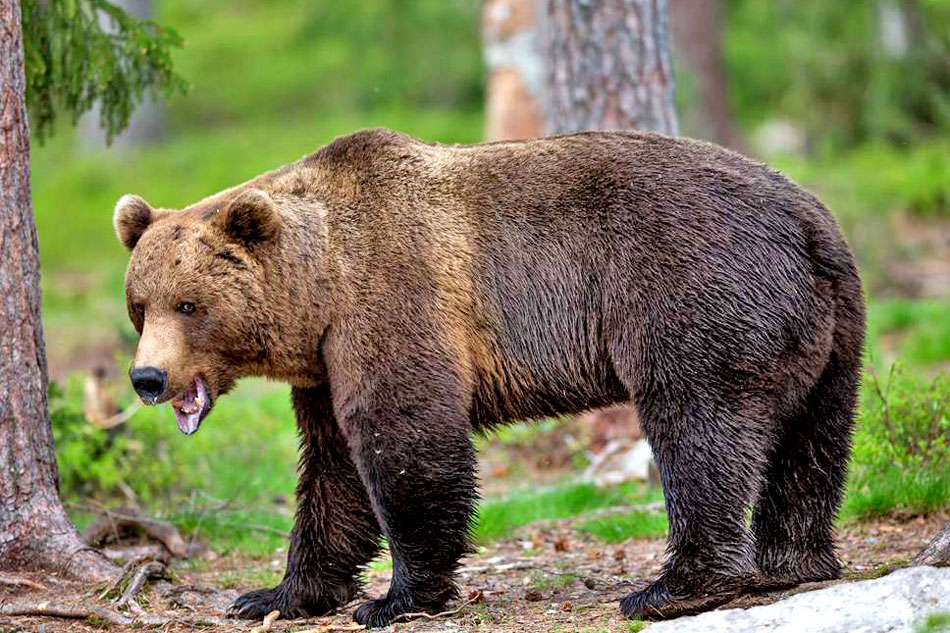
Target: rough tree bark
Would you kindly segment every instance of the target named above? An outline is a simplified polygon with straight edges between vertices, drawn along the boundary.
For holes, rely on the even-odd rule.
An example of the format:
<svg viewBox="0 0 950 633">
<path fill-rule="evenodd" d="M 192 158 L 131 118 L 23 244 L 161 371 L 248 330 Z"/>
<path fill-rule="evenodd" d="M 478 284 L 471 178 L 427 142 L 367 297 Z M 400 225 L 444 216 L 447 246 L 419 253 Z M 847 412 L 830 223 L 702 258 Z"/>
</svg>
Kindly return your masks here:
<svg viewBox="0 0 950 633">
<path fill-rule="evenodd" d="M 669 0 L 672 26 L 674 56 L 680 60 L 695 79 L 696 93 L 695 115 L 684 122 L 684 127 L 696 136 L 710 140 L 740 152 L 748 153 L 743 139 L 734 125 L 728 101 L 726 72 L 722 48 L 722 15 L 721 0 Z M 688 124 L 697 119 L 693 125 Z"/>
<path fill-rule="evenodd" d="M 674 90 L 668 9 L 666 0 L 548 0 L 546 42 L 548 69 L 548 133 L 562 133 L 601 129 L 632 129 L 653 131 L 674 135 L 679 132 L 673 97 Z"/>
<path fill-rule="evenodd" d="M 666 0 L 548 0 L 544 40 L 548 65 L 546 94 L 547 128 L 550 134 L 609 129 L 633 129 L 674 135 L 678 133 L 678 122 L 675 109 L 668 6 Z M 591 429 L 603 427 L 634 429 L 639 425 L 634 407 L 626 405 L 595 411 L 584 417 Z"/>
<path fill-rule="evenodd" d="M 0 470 L 0 569 L 44 569 L 95 580 L 107 579 L 116 569 L 103 556 L 85 546 L 64 511 L 58 495 L 58 474 L 46 399 L 47 371 L 40 313 L 40 292 L 37 236 L 32 214 L 29 162 L 30 144 L 24 99 L 25 85 L 20 5 L 19 0 L 0 0 Z"/>
</svg>

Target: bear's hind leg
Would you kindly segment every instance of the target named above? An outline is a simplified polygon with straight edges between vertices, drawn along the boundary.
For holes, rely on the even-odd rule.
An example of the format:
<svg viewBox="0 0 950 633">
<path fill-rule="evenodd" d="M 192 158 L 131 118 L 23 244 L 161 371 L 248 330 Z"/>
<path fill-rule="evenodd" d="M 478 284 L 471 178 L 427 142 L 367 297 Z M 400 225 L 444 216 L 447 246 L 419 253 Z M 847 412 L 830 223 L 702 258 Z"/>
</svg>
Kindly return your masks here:
<svg viewBox="0 0 950 633">
<path fill-rule="evenodd" d="M 645 589 L 630 594 L 621 601 L 621 608 L 626 617 L 650 619 L 671 618 L 715 608 L 735 598 L 750 585 L 755 575 L 754 548 L 751 535 L 746 527 L 746 513 L 756 495 L 764 468 L 765 425 L 760 421 L 739 415 L 725 407 L 719 398 L 707 396 L 674 403 L 661 396 L 639 404 L 642 426 L 651 444 L 662 481 L 669 523 L 668 558 L 660 578 Z"/>
<path fill-rule="evenodd" d="M 843 495 L 860 371 L 859 361 L 841 356 L 837 350 L 808 396 L 801 411 L 785 423 L 783 433 L 770 455 L 765 482 L 754 509 L 752 527 L 756 542 L 756 558 L 760 573 L 756 586 L 764 590 L 783 588 L 806 582 L 832 579 L 840 576 L 840 565 L 834 547 L 833 521 Z"/>
<path fill-rule="evenodd" d="M 381 532 L 364 485 L 350 456 L 348 445 L 333 416 L 329 385 L 305 389 L 294 388 L 292 393 L 301 439 L 301 469 L 297 491 L 297 506 L 296 522 L 292 532 L 285 577 L 276 588 L 252 591 L 239 597 L 228 611 L 234 616 L 251 619 L 260 619 L 273 610 L 279 610 L 284 618 L 317 616 L 329 613 L 349 602 L 357 593 L 359 572 L 380 550 Z"/>
</svg>

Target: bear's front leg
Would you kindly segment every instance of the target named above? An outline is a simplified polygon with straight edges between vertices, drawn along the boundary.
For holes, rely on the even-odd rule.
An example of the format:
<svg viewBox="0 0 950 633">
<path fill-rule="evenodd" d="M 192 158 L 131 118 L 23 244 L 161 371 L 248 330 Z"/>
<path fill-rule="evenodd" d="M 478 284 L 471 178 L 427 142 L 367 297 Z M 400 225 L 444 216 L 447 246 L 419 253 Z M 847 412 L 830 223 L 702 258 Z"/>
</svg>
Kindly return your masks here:
<svg viewBox="0 0 950 633">
<path fill-rule="evenodd" d="M 234 616 L 258 620 L 273 610 L 279 610 L 284 618 L 317 616 L 329 613 L 349 602 L 357 592 L 359 571 L 379 552 L 381 532 L 364 485 L 350 456 L 350 451 L 333 415 L 329 385 L 306 389 L 294 388 L 292 393 L 301 439 L 301 469 L 297 492 L 296 522 L 292 534 L 285 577 L 277 587 L 253 591 L 239 597 L 228 611 Z"/>
<path fill-rule="evenodd" d="M 369 492 L 379 521 L 387 537 L 393 560 L 393 579 L 387 595 L 360 605 L 354 615 L 356 621 L 369 627 L 386 626 L 402 614 L 416 612 L 438 613 L 458 593 L 453 577 L 460 559 L 470 548 L 471 516 L 476 495 L 475 461 L 469 417 L 460 389 L 454 384 L 451 370 L 398 383 L 375 382 L 370 389 L 363 389 L 352 395 L 338 412 L 360 473 Z"/>
</svg>

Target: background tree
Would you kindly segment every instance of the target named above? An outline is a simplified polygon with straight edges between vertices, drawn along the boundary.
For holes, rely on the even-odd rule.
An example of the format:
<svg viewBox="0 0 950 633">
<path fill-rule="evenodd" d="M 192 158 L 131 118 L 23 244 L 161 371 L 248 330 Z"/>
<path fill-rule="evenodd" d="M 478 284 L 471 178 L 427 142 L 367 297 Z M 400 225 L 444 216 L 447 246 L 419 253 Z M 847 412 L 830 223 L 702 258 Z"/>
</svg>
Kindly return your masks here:
<svg viewBox="0 0 950 633">
<path fill-rule="evenodd" d="M 65 512 L 58 496 L 58 476 L 47 403 L 47 369 L 40 311 L 41 301 L 38 248 L 30 191 L 30 141 L 27 113 L 28 106 L 39 138 L 51 131 L 58 108 L 66 111 L 75 119 L 97 101 L 102 104 L 101 117 L 110 137 L 126 124 L 135 103 L 147 88 L 157 86 L 169 91 L 183 87 L 183 82 L 171 72 L 167 47 L 178 42 L 176 35 L 147 22 L 135 20 L 101 0 L 69 3 L 27 1 L 21 9 L 19 0 L 0 0 L 0 469 L 0 568 L 43 568 L 92 579 L 103 579 L 115 570 L 104 557 L 84 545 Z M 97 11 L 104 11 L 117 24 L 114 35 L 100 30 Z"/>
<path fill-rule="evenodd" d="M 673 96 L 674 90 L 668 8 L 666 0 L 548 0 L 545 48 L 548 66 L 547 129 L 551 134 L 601 129 L 633 129 L 677 135 L 678 125 Z"/>
<path fill-rule="evenodd" d="M 684 123 L 688 135 L 706 139 L 741 152 L 746 152 L 744 140 L 735 126 L 729 105 L 727 75 L 722 47 L 722 34 L 723 20 L 721 0 L 670 0 L 670 10 L 673 39 L 673 53 L 690 75 L 694 100 L 685 106 Z"/>
<path fill-rule="evenodd" d="M 541 4 L 536 0 L 488 0 L 484 6 L 482 27 L 484 56 L 487 74 L 485 99 L 486 119 L 485 138 L 490 141 L 539 137 L 544 133 L 544 113 L 542 105 L 545 75 L 541 52 L 542 25 L 538 15 Z"/>
</svg>

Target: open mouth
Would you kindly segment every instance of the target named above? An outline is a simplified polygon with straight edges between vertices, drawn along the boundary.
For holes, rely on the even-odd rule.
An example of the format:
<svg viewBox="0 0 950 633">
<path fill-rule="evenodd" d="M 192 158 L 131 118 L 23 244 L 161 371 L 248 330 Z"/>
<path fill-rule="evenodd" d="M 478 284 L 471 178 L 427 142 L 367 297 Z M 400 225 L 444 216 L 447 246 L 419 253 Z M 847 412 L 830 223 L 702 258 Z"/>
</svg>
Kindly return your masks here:
<svg viewBox="0 0 950 633">
<path fill-rule="evenodd" d="M 196 375 L 188 387 L 174 396 L 171 402 L 179 429 L 186 435 L 191 435 L 197 431 L 201 422 L 211 409 L 212 401 L 209 391 L 205 382 L 201 377 Z"/>
</svg>

